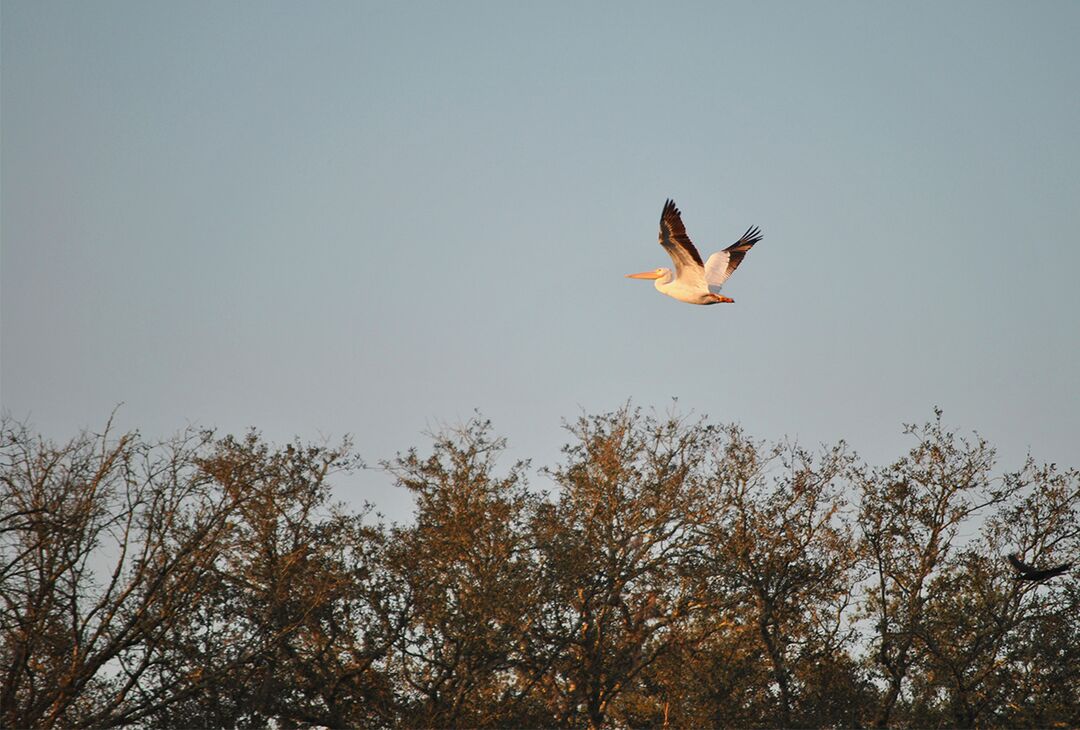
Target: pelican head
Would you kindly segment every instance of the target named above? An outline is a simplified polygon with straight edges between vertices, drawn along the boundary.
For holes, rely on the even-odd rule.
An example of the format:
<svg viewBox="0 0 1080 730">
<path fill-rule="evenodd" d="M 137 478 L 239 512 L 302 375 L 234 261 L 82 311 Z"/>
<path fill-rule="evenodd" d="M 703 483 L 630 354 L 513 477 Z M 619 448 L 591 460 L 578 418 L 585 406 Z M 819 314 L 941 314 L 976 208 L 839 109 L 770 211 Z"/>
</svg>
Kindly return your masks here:
<svg viewBox="0 0 1080 730">
<path fill-rule="evenodd" d="M 674 278 L 670 269 L 661 267 L 653 270 L 639 273 L 626 275 L 627 278 L 655 280 L 654 285 L 658 291 L 664 292 Z"/>
</svg>

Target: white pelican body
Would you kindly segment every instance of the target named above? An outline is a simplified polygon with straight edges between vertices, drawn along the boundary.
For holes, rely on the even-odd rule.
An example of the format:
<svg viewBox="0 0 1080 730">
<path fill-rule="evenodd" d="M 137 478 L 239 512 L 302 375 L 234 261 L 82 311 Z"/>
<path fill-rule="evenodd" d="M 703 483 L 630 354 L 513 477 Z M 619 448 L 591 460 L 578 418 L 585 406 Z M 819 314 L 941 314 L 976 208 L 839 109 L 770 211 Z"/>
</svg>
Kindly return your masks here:
<svg viewBox="0 0 1080 730">
<path fill-rule="evenodd" d="M 720 288 L 742 261 L 746 254 L 763 237 L 757 227 L 752 227 L 735 243 L 721 251 L 712 254 L 705 263 L 687 235 L 678 208 L 670 198 L 665 204 L 661 217 L 659 241 L 671 258 L 675 267 L 675 273 L 665 267 L 626 276 L 629 278 L 655 280 L 655 288 L 662 293 L 684 302 L 703 305 L 722 303 L 731 303 L 735 300 L 717 294 Z"/>
</svg>

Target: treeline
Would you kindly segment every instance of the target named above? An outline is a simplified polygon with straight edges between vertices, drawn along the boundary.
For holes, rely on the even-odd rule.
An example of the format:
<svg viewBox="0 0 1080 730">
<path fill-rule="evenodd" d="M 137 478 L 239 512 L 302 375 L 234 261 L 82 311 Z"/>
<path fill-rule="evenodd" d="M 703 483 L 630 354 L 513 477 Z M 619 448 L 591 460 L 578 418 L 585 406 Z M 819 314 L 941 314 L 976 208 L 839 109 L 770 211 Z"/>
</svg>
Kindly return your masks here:
<svg viewBox="0 0 1080 730">
<path fill-rule="evenodd" d="M 1028 462 L 1014 473 L 996 473 L 993 449 L 979 437 L 963 438 L 943 426 L 940 412 L 926 424 L 907 428 L 911 449 L 886 466 L 865 465 L 843 444 L 818 450 L 756 441 L 738 428 L 626 408 L 571 423 L 561 463 L 534 473 L 528 463 L 501 464 L 504 443 L 482 419 L 439 433 L 424 451 L 411 450 L 380 466 L 416 499 L 412 523 L 392 525 L 332 502 L 333 475 L 360 467 L 347 445 L 269 445 L 256 432 L 238 438 L 193 431 L 163 443 L 148 443 L 137 434 L 86 434 L 59 446 L 10 421 L 3 423 L 0 474 L 0 719 L 4 728 L 165 727 L 950 727 L 1080 726 L 1080 585 L 1076 570 L 1043 582 L 1017 581 L 1005 556 L 1017 552 L 1035 566 L 1063 562 L 1080 555 L 1080 472 Z"/>
</svg>

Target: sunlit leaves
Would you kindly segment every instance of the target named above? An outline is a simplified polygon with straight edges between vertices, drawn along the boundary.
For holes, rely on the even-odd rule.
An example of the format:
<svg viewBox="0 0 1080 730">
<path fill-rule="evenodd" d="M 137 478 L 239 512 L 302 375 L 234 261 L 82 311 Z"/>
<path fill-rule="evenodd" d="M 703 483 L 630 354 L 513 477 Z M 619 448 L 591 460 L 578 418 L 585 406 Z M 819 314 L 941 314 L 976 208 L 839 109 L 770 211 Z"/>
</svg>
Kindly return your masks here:
<svg viewBox="0 0 1080 730">
<path fill-rule="evenodd" d="M 4 422 L 0 461 L 0 709 L 5 727 L 472 727 L 1047 726 L 1080 724 L 1080 588 L 1075 570 L 1043 582 L 1017 581 L 1005 556 L 1016 551 L 1035 566 L 1075 560 L 1080 552 L 1080 471 L 1028 462 L 1015 472 L 996 473 L 993 449 L 979 436 L 962 437 L 944 425 L 940 411 L 926 424 L 905 427 L 912 448 L 885 467 L 863 464 L 844 443 L 812 449 L 788 442 L 758 442 L 736 426 L 628 407 L 571 421 L 560 462 L 536 471 L 526 462 L 504 463 L 505 441 L 483 417 L 434 432 L 429 443 L 379 464 L 416 502 L 412 521 L 391 525 L 333 502 L 332 481 L 359 464 L 349 445 L 267 444 L 256 431 L 237 437 L 194 431 L 155 445 L 133 435 L 83 435 L 62 446 L 44 442 L 24 427 Z"/>
</svg>

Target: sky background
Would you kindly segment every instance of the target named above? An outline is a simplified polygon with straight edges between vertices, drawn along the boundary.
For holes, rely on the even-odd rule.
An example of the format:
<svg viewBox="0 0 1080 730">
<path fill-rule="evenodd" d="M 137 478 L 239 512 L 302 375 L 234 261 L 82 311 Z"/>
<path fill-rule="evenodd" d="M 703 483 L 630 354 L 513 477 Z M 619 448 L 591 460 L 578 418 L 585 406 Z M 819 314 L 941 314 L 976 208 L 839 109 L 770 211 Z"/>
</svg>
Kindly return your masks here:
<svg viewBox="0 0 1080 730">
<path fill-rule="evenodd" d="M 872 463 L 894 459 L 908 447 L 900 424 L 930 419 L 935 404 L 959 432 L 977 430 L 999 448 L 1002 469 L 1016 468 L 1028 451 L 1039 461 L 1080 464 L 1080 2 L 456 3 L 297 3 L 36 2 L 4 0 L 0 20 L 0 406 L 57 440 L 103 424 L 118 403 L 117 426 L 157 438 L 194 424 L 233 433 L 255 425 L 271 440 L 353 437 L 358 454 L 373 462 L 427 441 L 423 432 L 482 412 L 511 443 L 510 455 L 552 465 L 566 439 L 561 420 L 633 403 L 740 423 L 755 437 L 816 444 L 844 439 Z M 765 235 L 724 289 L 737 303 L 700 308 L 678 302 L 623 274 L 671 264 L 655 237 L 666 197 L 677 200 L 691 237 L 706 257 L 756 223 Z M 394 519 L 408 515 L 408 502 L 384 474 L 369 471 L 341 496 L 373 502 Z"/>
</svg>

